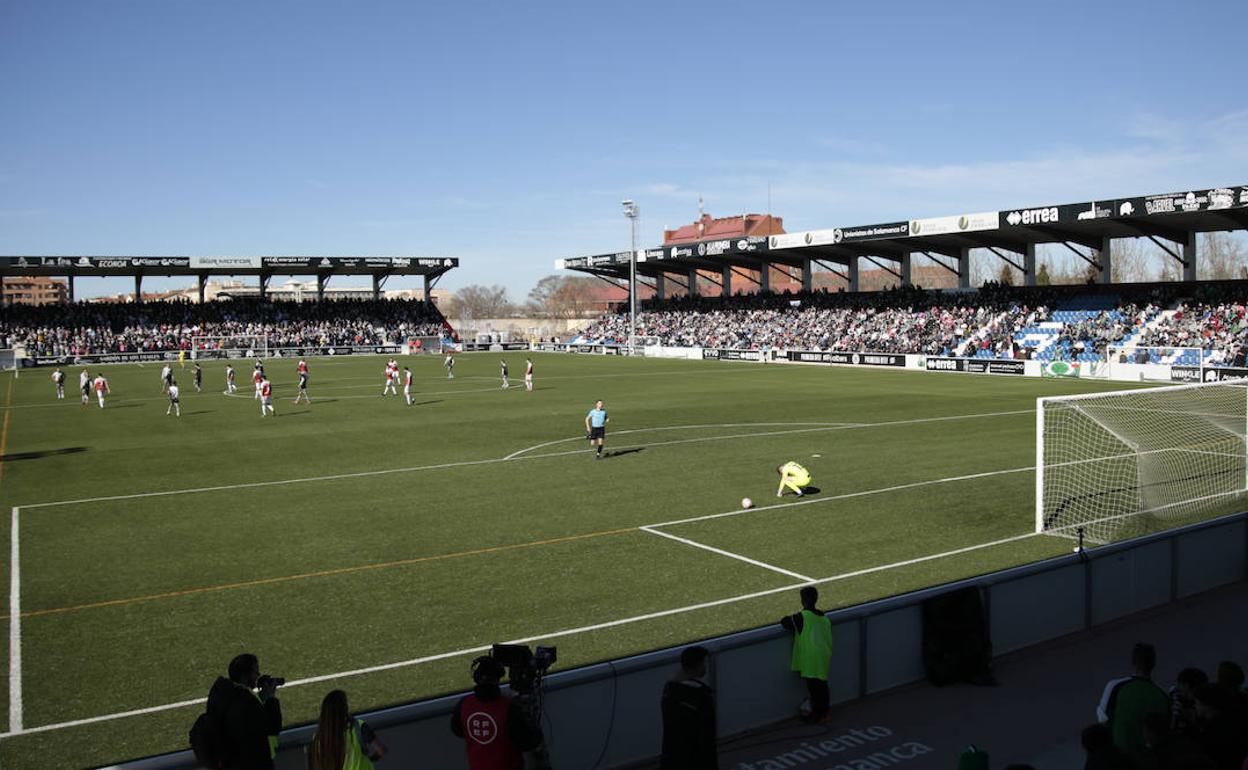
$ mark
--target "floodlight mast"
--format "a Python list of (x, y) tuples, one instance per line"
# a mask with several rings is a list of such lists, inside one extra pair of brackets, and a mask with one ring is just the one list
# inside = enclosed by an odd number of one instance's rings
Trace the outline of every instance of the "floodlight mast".
[(637, 242), (637, 222), (639, 215), (639, 206), (629, 198), (622, 202), (624, 214), (630, 221), (631, 238), (629, 284), (630, 319), (629, 324), (629, 356), (636, 356), (636, 351), (635, 343), (636, 333), (637, 300), (636, 273)]

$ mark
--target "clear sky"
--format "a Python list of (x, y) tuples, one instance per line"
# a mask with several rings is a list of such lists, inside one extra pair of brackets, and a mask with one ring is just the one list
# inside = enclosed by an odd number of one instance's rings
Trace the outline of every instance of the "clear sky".
[(618, 203), (627, 196), (640, 203), (642, 244), (658, 244), (663, 230), (695, 219), (699, 194), (715, 216), (767, 210), (770, 184), (772, 211), (798, 230), (1248, 182), (1248, 88), (1245, 84), (1248, 1), (978, 2), (458, 2), (279, 0), (0, 0), (0, 254), (387, 254), (461, 256), (463, 265), (441, 284), (502, 283), (520, 300), (557, 258), (627, 249), (629, 228)]

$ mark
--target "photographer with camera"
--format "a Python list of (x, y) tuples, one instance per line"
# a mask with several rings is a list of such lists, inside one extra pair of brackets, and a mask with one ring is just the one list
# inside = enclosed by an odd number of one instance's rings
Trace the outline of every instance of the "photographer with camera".
[(450, 729), (454, 735), (464, 739), (469, 770), (524, 770), (523, 753), (536, 750), (544, 742), (540, 726), (531, 721), (519, 703), (501, 692), (500, 683), (506, 672), (505, 666), (493, 656), (484, 655), (472, 662), (473, 692), (460, 700), (452, 714)]
[(206, 715), (210, 723), (209, 738), (219, 767), (223, 770), (273, 770), (278, 736), (282, 726), (281, 706), (275, 690), (286, 681), (282, 678), (262, 675), (257, 656), (246, 653), (235, 657), (229, 664), (228, 677), (218, 677), (209, 694)]

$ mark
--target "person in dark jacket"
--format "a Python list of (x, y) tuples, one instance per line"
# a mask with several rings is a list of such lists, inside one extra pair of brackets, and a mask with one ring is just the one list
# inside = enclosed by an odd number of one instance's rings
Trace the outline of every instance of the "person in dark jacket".
[(208, 695), (207, 712), (215, 716), (222, 728), (222, 746), (223, 770), (273, 770), (278, 735), (282, 725), (280, 702), (275, 693), (280, 680), (261, 676), (258, 658), (251, 654), (240, 654), (229, 663), (228, 677), (218, 677)]
[(491, 656), (482, 656), (473, 661), (473, 676), (475, 685), (471, 694), (461, 699), (451, 714), (450, 728), (452, 733), (465, 741), (465, 747), (470, 770), (524, 770), (523, 752), (533, 751), (542, 744), (543, 737), (539, 726), (532, 724), (518, 703), (501, 692), (500, 683), (506, 672), (501, 663)]
[(681, 672), (665, 684), (661, 700), (663, 726), (661, 770), (718, 770), (716, 739), (716, 719), (714, 691), (705, 681), (709, 652), (704, 646), (690, 646), (681, 652)]

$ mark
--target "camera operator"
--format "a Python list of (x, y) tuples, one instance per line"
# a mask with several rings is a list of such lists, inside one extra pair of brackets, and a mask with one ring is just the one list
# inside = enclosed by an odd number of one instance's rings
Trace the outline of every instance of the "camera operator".
[(273, 770), (278, 737), (282, 724), (280, 703), (275, 690), (286, 680), (261, 674), (256, 655), (244, 653), (235, 657), (229, 664), (228, 677), (219, 677), (210, 690), (207, 709), (219, 726), (219, 749), (223, 770)]
[(452, 714), (451, 730), (457, 737), (464, 738), (469, 770), (524, 770), (523, 752), (533, 751), (542, 744), (543, 737), (539, 726), (532, 723), (516, 701), (501, 693), (500, 683), (507, 669), (492, 656), (482, 656), (473, 661), (472, 672), (475, 685), (472, 693), (460, 700)]

